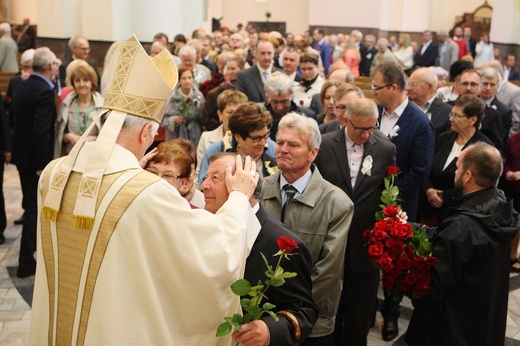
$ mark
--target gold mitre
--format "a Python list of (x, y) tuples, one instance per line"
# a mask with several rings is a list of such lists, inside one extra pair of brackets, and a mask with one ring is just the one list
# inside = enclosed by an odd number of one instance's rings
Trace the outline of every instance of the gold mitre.
[(113, 71), (106, 80), (108, 88), (105, 92), (104, 108), (123, 112), (156, 121), (160, 123), (173, 89), (177, 85), (178, 75), (177, 68), (170, 54), (166, 49), (153, 58), (149, 57), (136, 37), (132, 36), (118, 47), (108, 65), (109, 71)]
[[(107, 66), (109, 73), (107, 81), (108, 88), (105, 94), (104, 106), (105, 114), (109, 112), (94, 145), (82, 176), (75, 205), (73, 218), (75, 227), (92, 230), (95, 213), (95, 208), (103, 175), (106, 169), (112, 148), (115, 143), (127, 114), (149, 119), (160, 123), (172, 92), (177, 83), (178, 75), (177, 67), (168, 51), (164, 50), (153, 58), (149, 57), (135, 36), (131, 36), (128, 40), (122, 42), (116, 50)], [(52, 179), (51, 187), (44, 201), (42, 212), (44, 218), (56, 222), (62, 201), (64, 190), (75, 162), (81, 149), (94, 125), (95, 120), (85, 132), (66, 158), (57, 164), (57, 171)]]

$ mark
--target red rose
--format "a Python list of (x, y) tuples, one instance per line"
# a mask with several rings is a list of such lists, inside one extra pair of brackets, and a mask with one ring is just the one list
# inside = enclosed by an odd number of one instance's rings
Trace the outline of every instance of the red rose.
[(191, 101), (191, 100), (189, 97), (185, 99), (185, 102), (189, 104)]
[(428, 286), (431, 282), (431, 277), (428, 275), (420, 275), (422, 276), (418, 276), (417, 279), (416, 284), (420, 286)]
[(396, 267), (401, 270), (406, 270), (410, 268), (412, 263), (410, 259), (407, 257), (403, 255), (397, 260)]
[(367, 230), (363, 231), (362, 236), (362, 241), (364, 242), (368, 242), (370, 240), (372, 233), (368, 228)]
[(386, 277), (387, 276), (393, 278), (394, 280), (398, 278), (402, 273), (402, 271), (398, 269), (398, 268), (394, 266), (393, 269), (384, 273)]
[(368, 254), (372, 257), (379, 257), (383, 254), (384, 246), (379, 242), (369, 246), (368, 249)]
[(404, 239), (410, 238), (413, 234), (413, 229), (411, 225), (407, 223), (408, 224), (403, 224), (398, 222), (394, 224), (390, 232), (392, 236)]
[(384, 217), (390, 217), (388, 218), (394, 217), (398, 214), (399, 210), (399, 208), (393, 205), (389, 205), (385, 207), (382, 212)]
[(410, 285), (411, 286), (416, 283), (417, 279), (417, 278), (414, 274), (410, 273), (405, 275), (405, 279), (406, 283)]
[(299, 101), (299, 102), (302, 107), (304, 105), (304, 101), (302, 100)]
[(386, 247), (392, 252), (394, 252), (400, 254), (403, 252), (404, 248), (404, 241), (403, 243), (402, 239), (396, 238), (388, 238), (385, 242)]
[(415, 251), (414, 247), (412, 246), (414, 245), (406, 245), (404, 249), (404, 251), (406, 255), (406, 256), (410, 257)]
[(291, 238), (286, 236), (280, 236), (276, 241), (278, 246), (280, 250), (281, 251), (285, 253), (291, 253), (291, 252), (299, 247), (295, 241)]
[(432, 268), (434, 266), (438, 263), (438, 258), (434, 256), (428, 256), (426, 260), (427, 266), (428, 268)]
[(429, 287), (427, 286), (422, 286), (416, 285), (418, 286), (414, 287), (413, 292), (417, 297), (422, 297), (428, 294), (429, 290)]
[(393, 287), (394, 285), (394, 278), (388, 276), (384, 276), (382, 279), (382, 281), (383, 287), (389, 289)]
[(399, 170), (399, 167), (395, 166), (387, 166), (387, 173), (390, 177), (390, 175), (394, 175), (398, 174)]
[(423, 257), (418, 256), (413, 259), (413, 263), (412, 266), (414, 269), (418, 268), (422, 268), (426, 269), (427, 266), (426, 261)]
[(384, 272), (394, 269), (393, 268), (392, 260), (388, 254), (389, 253), (383, 253), (379, 259), (378, 263), (383, 271)]
[(397, 286), (398, 290), (404, 293), (410, 291), (412, 287), (413, 286), (406, 282), (406, 280), (405, 280), (398, 282)]
[(384, 232), (386, 231), (379, 229), (375, 229), (373, 233), (374, 238), (378, 240), (376, 241), (381, 241), (385, 240), (388, 236), (387, 232)]

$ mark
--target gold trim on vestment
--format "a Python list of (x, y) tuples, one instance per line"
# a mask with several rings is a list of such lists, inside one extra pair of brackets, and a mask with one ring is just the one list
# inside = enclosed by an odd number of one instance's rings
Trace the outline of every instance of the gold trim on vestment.
[[(47, 273), (49, 296), (49, 332), (48, 344), (73, 344), (80, 345), (84, 344), (88, 321), (97, 278), (110, 239), (120, 218), (134, 199), (146, 188), (161, 179), (144, 171), (131, 176), (129, 181), (121, 181), (122, 187), (115, 187), (118, 191), (109, 192), (127, 171), (115, 173), (104, 175), (96, 205), (96, 214), (103, 218), (92, 231), (83, 229), (73, 228), (72, 224), (74, 204), (66, 201), (75, 201), (81, 179), (82, 173), (72, 172), (65, 187), (62, 206), (57, 219), (55, 226), (47, 219), (40, 217), (42, 237), (42, 249)], [(43, 199), (49, 190), (51, 174), (44, 175), (42, 190)], [(87, 248), (90, 241), (94, 241), (94, 246), (91, 253)], [(82, 272), (87, 269), (86, 281), (82, 283)], [(108, 205), (105, 210), (97, 210), (103, 202)], [(59, 273), (57, 291), (55, 286), (56, 270)], [(112, 199), (104, 201), (104, 197)], [(53, 229), (57, 230), (53, 237)], [(75, 322), (79, 315), (79, 322)], [(78, 339), (73, 340), (76, 334)], [(81, 306), (81, 311), (76, 310)], [(55, 238), (56, 244), (52, 243)], [(57, 319), (55, 314), (57, 310)]]

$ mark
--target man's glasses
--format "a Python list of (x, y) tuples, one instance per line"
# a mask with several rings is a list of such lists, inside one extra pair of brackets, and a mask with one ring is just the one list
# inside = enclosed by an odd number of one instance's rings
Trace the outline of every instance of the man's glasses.
[(265, 135), (261, 136), (253, 136), (255, 137), (248, 136), (248, 138), (251, 138), (254, 143), (257, 143), (263, 140), (268, 140), (269, 136), (270, 136), (270, 132), (267, 132)]
[(376, 129), (379, 128), (379, 125), (377, 121), (376, 122), (375, 126), (366, 128), (364, 127), (357, 127), (355, 126), (350, 118), (348, 118), (349, 123), (352, 125), (355, 134), (360, 135), (365, 134), (363, 133), (368, 132), (370, 135), (373, 134)]
[(392, 86), (394, 84), (387, 84), (379, 87), (377, 87), (373, 85), (371, 85), (371, 89), (373, 92), (377, 92), (382, 89), (385, 88)]

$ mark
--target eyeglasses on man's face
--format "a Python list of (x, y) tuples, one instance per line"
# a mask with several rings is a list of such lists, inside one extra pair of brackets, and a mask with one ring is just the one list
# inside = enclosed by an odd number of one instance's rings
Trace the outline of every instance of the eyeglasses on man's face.
[(381, 86), (377, 87), (373, 85), (371, 85), (371, 90), (374, 92), (379, 92), (379, 90), (392, 86), (394, 84), (388, 84)]
[(375, 126), (371, 127), (356, 127), (350, 118), (347, 118), (353, 129), (355, 134), (360, 135), (365, 134), (363, 133), (368, 132), (370, 135), (373, 134), (376, 129), (379, 128), (379, 125), (377, 121), (376, 120)]

